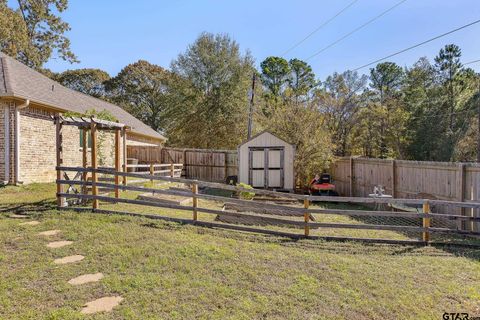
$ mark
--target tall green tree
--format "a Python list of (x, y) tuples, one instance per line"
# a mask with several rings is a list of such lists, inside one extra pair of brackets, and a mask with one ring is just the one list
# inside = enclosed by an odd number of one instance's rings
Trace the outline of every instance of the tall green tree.
[(449, 44), (442, 48), (439, 53), (435, 58), (435, 62), (438, 73), (439, 79), (445, 89), (444, 93), (447, 99), (446, 101), (448, 113), (450, 113), (448, 117), (449, 129), (453, 132), (454, 120), (454, 114), (457, 104), (457, 96), (461, 86), (459, 74), (462, 70), (462, 64), (460, 63), (461, 49), (457, 46), (453, 44)]
[(185, 52), (181, 54), (172, 62), (171, 69), (174, 74), (185, 81), (179, 92), (188, 92), (178, 95), (184, 101), (170, 106), (170, 123), (167, 130), (167, 134), (172, 144), (194, 147), (209, 148), (235, 148), (246, 136), (249, 99), (248, 93), (251, 86), (251, 77), (254, 72), (253, 59), (249, 53), (242, 54), (239, 45), (229, 36), (225, 34), (217, 34), (203, 33)]
[(73, 70), (68, 70), (54, 76), (54, 79), (59, 82), (63, 85), (74, 90), (99, 98), (104, 98), (106, 95), (105, 88), (105, 84), (110, 78), (109, 74), (103, 70), (97, 69), (77, 69)]
[(70, 41), (65, 35), (70, 29), (69, 24), (62, 20), (60, 16), (68, 7), (68, 0), (17, 0), (18, 8), (12, 8), (7, 5), (13, 3), (5, 0), (0, 0), (0, 34), (0, 47), (5, 53), (10, 55), (23, 62), (29, 66), (38, 69), (55, 54), (62, 59), (71, 62), (78, 62), (77, 58), (71, 50), (70, 45)]
[(332, 159), (332, 152), (333, 148), (329, 131), (325, 124), (325, 120), (324, 116), (314, 103), (310, 102), (303, 104), (298, 104), (291, 101), (287, 101), (277, 107), (271, 115), (262, 117), (259, 119), (263, 129), (266, 129), (292, 144), (296, 145), (296, 150), (294, 166), (296, 177), (296, 184), (302, 187), (307, 185), (314, 175), (321, 172), (329, 167)]
[(152, 64), (144, 60), (140, 60), (136, 62), (128, 65), (121, 70), (118, 75), (106, 82), (106, 87), (109, 98), (125, 108), (129, 112), (150, 126), (155, 130), (162, 130), (167, 120), (163, 115), (167, 108), (171, 104), (170, 97), (170, 85), (172, 76), (170, 72), (157, 65)]
[(289, 87), (291, 90), (294, 98), (297, 103), (308, 99), (312, 89), (316, 87), (318, 83), (316, 80), (315, 75), (310, 65), (304, 61), (297, 59), (292, 59), (289, 61), (290, 75), (288, 81)]
[(280, 97), (288, 82), (290, 77), (291, 67), (286, 59), (280, 57), (270, 56), (265, 59), (260, 65), (262, 77), (262, 82), (266, 89), (268, 94), (275, 98)]
[(332, 143), (335, 147), (334, 154), (338, 156), (345, 156), (352, 153), (353, 149), (352, 140), (352, 130), (357, 124), (357, 114), (364, 103), (365, 105), (365, 96), (363, 93), (366, 87), (368, 77), (365, 75), (360, 76), (357, 72), (346, 71), (340, 74), (336, 72), (328, 77), (322, 84), (321, 90), (317, 91), (315, 95), (315, 101), (325, 118), (326, 125), (331, 133)]
[(380, 103), (383, 103), (385, 99), (393, 96), (401, 87), (403, 82), (404, 76), (404, 72), (402, 68), (396, 64), (392, 62), (384, 62), (377, 65), (370, 70), (370, 78), (371, 82), (370, 86), (378, 93), (379, 97)]
[(401, 133), (393, 131), (393, 127), (389, 126), (390, 123), (398, 124), (394, 121), (401, 120), (399, 119), (390, 117), (391, 109), (398, 116), (398, 101), (396, 95), (399, 93), (404, 81), (404, 72), (402, 68), (393, 62), (384, 62), (377, 65), (370, 70), (370, 85), (377, 97), (381, 107), (386, 108), (386, 117), (380, 117), (381, 123), (380, 137), (381, 141), (380, 146), (380, 157), (384, 158), (392, 154), (395, 148), (397, 155), (400, 151), (398, 144), (394, 146), (388, 144), (388, 140), (392, 141), (392, 135), (397, 136), (401, 135)]

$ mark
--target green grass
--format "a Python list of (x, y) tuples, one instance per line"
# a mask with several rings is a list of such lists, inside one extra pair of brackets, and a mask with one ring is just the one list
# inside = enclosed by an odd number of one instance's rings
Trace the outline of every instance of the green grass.
[[(127, 216), (48, 211), (53, 202), (54, 185), (32, 185), (19, 188), (9, 187), (0, 189), (0, 207), (6, 214), (19, 207), (42, 223), (37, 226), (19, 226), (20, 220), (9, 218), (4, 214), (0, 220), (0, 319), (364, 319), (441, 319), (444, 312), (468, 312), (472, 316), (480, 316), (480, 250), (453, 249), (443, 250), (436, 248), (330, 242), (308, 240), (294, 241), (288, 239), (224, 230), (216, 230)], [(84, 303), (106, 295), (120, 295), (125, 299), (113, 312), (84, 317), (79, 312)], [(49, 249), (44, 245), (50, 240), (36, 235), (41, 231), (60, 228), (63, 233), (50, 239), (75, 241), (73, 245), (57, 249)], [(106, 276), (100, 282), (76, 287), (69, 286), (67, 280), (82, 274), (101, 272)], [(76, 264), (57, 266), (52, 263), (54, 258), (80, 253), (87, 258)], [(160, 214), (191, 217), (191, 213), (157, 209), (148, 209)], [(101, 204), (112, 209), (146, 211), (133, 206)], [(135, 193), (124, 193), (125, 197), (135, 198)], [(215, 207), (216, 203), (204, 202), (203, 205)], [(47, 211), (35, 211), (36, 205)]]

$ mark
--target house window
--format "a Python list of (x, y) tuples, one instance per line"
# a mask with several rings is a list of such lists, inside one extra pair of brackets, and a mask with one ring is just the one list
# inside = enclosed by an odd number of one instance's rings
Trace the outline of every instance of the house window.
[[(79, 139), (80, 144), (80, 148), (83, 148), (84, 136), (84, 130), (80, 129), (80, 141)], [(91, 148), (92, 144), (91, 136), (92, 135), (88, 134), (89, 131), (87, 131), (87, 144), (87, 148)]]

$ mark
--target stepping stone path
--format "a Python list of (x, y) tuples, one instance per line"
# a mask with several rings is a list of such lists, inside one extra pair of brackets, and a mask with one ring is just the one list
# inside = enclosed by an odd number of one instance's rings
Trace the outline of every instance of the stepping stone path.
[(102, 273), (97, 273), (95, 274), (88, 274), (82, 275), (78, 277), (72, 279), (67, 282), (70, 284), (76, 286), (76, 285), (80, 285), (92, 282), (97, 282), (103, 278), (104, 277)]
[(33, 226), (40, 224), (40, 222), (38, 221), (28, 221), (30, 222), (26, 222), (20, 223), (20, 225)]
[(80, 255), (71, 255), (73, 256), (68, 256), (63, 258), (55, 259), (54, 262), (56, 264), (65, 264), (72, 263), (80, 261), (84, 259), (84, 256)]
[(47, 244), (47, 247), (50, 248), (58, 248), (63, 247), (69, 245), (73, 243), (72, 241), (55, 241)]
[[(103, 297), (87, 303), (84, 308), (80, 312), (83, 314), (91, 314), (99, 312), (109, 312), (113, 310), (113, 308), (120, 304), (123, 299), (121, 296), (112, 296), (108, 297)], [(98, 282), (105, 276), (101, 273), (96, 273), (94, 274), (87, 274), (79, 276), (68, 281), (68, 283), (75, 286), (93, 282)], [(79, 255), (73, 255), (53, 260), (55, 264), (60, 265), (77, 262), (83, 260), (85, 256)], [(55, 241), (47, 244), (47, 248), (60, 248), (72, 244), (74, 241)], [(37, 233), (41, 236), (54, 236), (60, 233), (62, 230), (53, 229)], [(40, 221), (31, 221), (20, 223), (20, 225), (33, 226), (40, 224)], [(26, 216), (18, 215), (11, 215), (10, 218), (27, 218)]]
[(123, 298), (119, 296), (113, 296), (109, 297), (104, 297), (87, 303), (86, 305), (81, 311), (82, 314), (90, 314), (103, 311), (108, 312), (110, 311), (116, 306), (123, 300)]
[(56, 235), (62, 231), (58, 230), (47, 230), (49, 231), (44, 231), (39, 233), (39, 235), (46, 236), (52, 236)]

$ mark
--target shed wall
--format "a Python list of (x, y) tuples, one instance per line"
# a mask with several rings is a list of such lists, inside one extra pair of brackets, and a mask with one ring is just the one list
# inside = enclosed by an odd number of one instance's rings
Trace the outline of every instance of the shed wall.
[(289, 144), (282, 140), (267, 132), (264, 133), (245, 143), (238, 148), (238, 159), (239, 181), (244, 183), (248, 183), (248, 176), (249, 166), (248, 162), (249, 152), (249, 147), (284, 147), (284, 189), (294, 189), (294, 165), (295, 149), (293, 145)]

